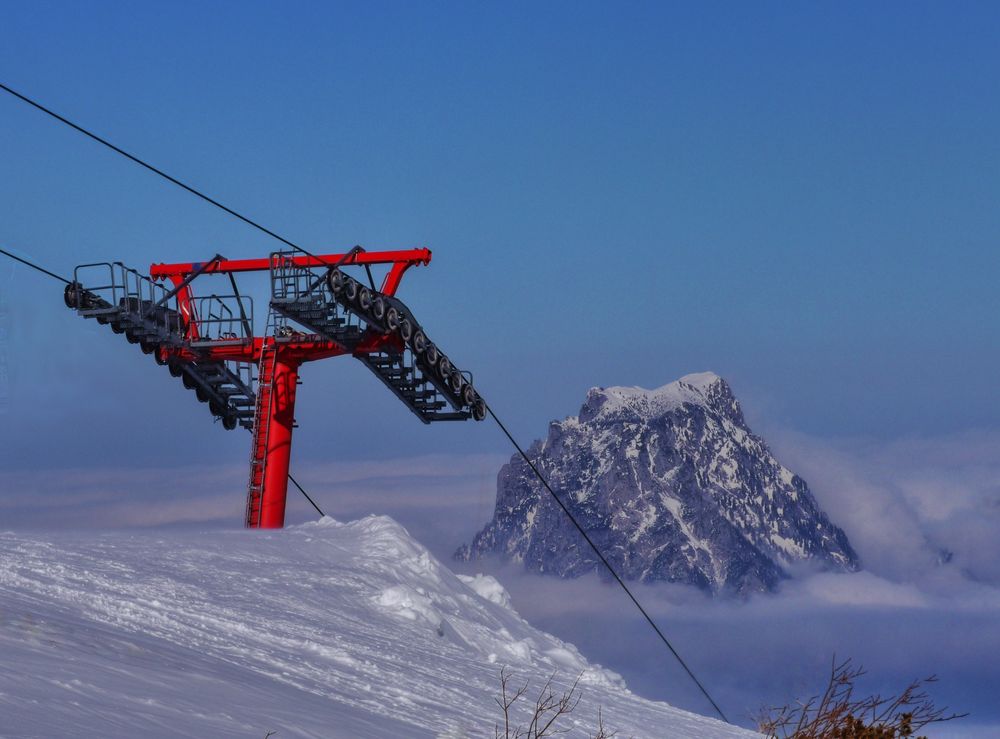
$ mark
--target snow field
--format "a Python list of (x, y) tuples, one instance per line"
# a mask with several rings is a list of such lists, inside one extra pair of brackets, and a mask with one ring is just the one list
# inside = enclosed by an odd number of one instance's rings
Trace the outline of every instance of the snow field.
[(588, 663), (576, 648), (530, 626), (511, 609), (509, 595), (493, 577), (457, 578), (390, 518), (370, 517), (347, 524), (330, 519), (274, 532), (133, 533), (54, 535), (0, 533), (0, 737), (136, 736), (261, 737), (270, 729), (277, 737), (493, 737), (499, 669), (506, 666), (537, 690), (551, 674), (558, 691), (566, 690), (579, 675), (583, 701), (565, 724), (574, 736), (588, 736), (600, 705), (607, 725), (633, 737), (752, 737), (749, 732), (632, 695), (617, 674)]

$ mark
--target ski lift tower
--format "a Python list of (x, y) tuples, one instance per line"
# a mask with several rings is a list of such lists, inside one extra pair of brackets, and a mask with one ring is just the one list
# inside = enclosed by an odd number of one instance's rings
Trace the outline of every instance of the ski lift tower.
[[(284, 524), (289, 466), (299, 368), (304, 363), (348, 354), (365, 364), (423, 423), (486, 418), (486, 404), (473, 386), (471, 374), (461, 370), (432, 342), (409, 308), (395, 296), (406, 270), (431, 262), (431, 252), (427, 249), (369, 252), (357, 247), (345, 253), (316, 256), (295, 252), (274, 252), (268, 258), (229, 260), (218, 255), (205, 262), (153, 264), (147, 277), (119, 262), (79, 265), (64, 295), (66, 306), (124, 336), (190, 389), (228, 431), (241, 426), (252, 433), (245, 525), (249, 528), (281, 528)], [(264, 335), (254, 336), (253, 300), (238, 291), (235, 275), (247, 272), (267, 272), (271, 286)], [(232, 294), (195, 296), (194, 282), (205, 275), (228, 275)], [(388, 271), (377, 289), (370, 268), (387, 264)]]

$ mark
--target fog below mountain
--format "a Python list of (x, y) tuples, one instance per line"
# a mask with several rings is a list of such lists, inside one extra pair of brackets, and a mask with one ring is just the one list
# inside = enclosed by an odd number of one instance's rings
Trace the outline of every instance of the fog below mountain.
[[(856, 574), (803, 576), (785, 583), (776, 595), (755, 595), (745, 602), (709, 599), (693, 589), (662, 584), (637, 588), (672, 641), (734, 719), (744, 724), (762, 704), (787, 701), (819, 690), (833, 654), (853, 657), (870, 671), (864, 686), (889, 692), (912, 679), (937, 674), (940, 680), (931, 695), (954, 710), (971, 712), (971, 717), (938, 728), (929, 736), (992, 737), (1000, 733), (1000, 711), (992, 691), (1000, 661), (1000, 581), (994, 565), (1000, 560), (1000, 540), (986, 533), (1000, 530), (996, 480), (1000, 480), (1000, 434), (985, 431), (883, 442), (862, 439), (822, 440), (751, 420), (779, 459), (807, 481), (817, 501), (848, 534), (866, 570)], [(28, 477), (0, 473), (0, 485), (11, 492), (1, 502), (6, 528), (156, 526), (168, 530), (211, 522), (239, 527), (246, 470), (242, 464), (175, 470), (169, 481), (149, 472), (138, 490), (132, 471), (48, 469)], [(345, 521), (374, 512), (392, 515), (444, 562), (488, 520), (493, 511), (496, 473), (509, 454), (296, 464), (296, 476), (330, 514)], [(592, 576), (570, 581), (527, 574), (486, 559), (470, 565), (449, 564), (456, 571), (493, 573), (511, 593), (514, 608), (532, 624), (577, 645), (585, 656), (622, 674), (633, 691), (702, 713), (709, 709), (618, 590)], [(291, 522), (316, 518), (307, 503), (291, 498)], [(943, 547), (954, 553), (948, 564), (939, 564), (937, 554)]]

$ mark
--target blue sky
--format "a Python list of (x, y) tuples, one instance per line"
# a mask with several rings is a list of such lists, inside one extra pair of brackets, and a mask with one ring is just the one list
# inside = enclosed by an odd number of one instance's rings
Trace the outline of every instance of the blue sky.
[[(434, 261), (408, 274), (399, 293), (451, 356), (474, 373), (483, 393), (523, 442), (544, 435), (548, 420), (574, 414), (593, 385), (659, 386), (689, 372), (713, 370), (730, 381), (751, 422), (811, 487), (882, 577), (914, 580), (853, 512), (869, 492), (913, 532), (961, 542), (970, 520), (996, 521), (996, 423), (1000, 410), (999, 253), (1000, 198), (1000, 11), (994, 3), (890, 3), (605, 3), (32, 3), (0, 0), (0, 79), (314, 251), (428, 246)], [(58, 284), (21, 268), (0, 263), (0, 349), (10, 370), (0, 424), (0, 525), (57, 526), (182, 522), (198, 498), (203, 519), (240, 525), (248, 436), (213, 425), (205, 408), (133, 346), (65, 310)], [(10, 98), (0, 95), (0, 243), (66, 275), (79, 263), (117, 259), (143, 269), (155, 261), (264, 256), (276, 243)], [(489, 424), (424, 427), (357, 363), (345, 358), (303, 367), (293, 467), (337, 516), (390, 511), (442, 556), (473, 533), (492, 508), (492, 476), (510, 449)], [(970, 565), (995, 584), (996, 567), (970, 550)], [(916, 462), (945, 459), (916, 483)], [(959, 512), (927, 513), (943, 497)], [(990, 551), (991, 533), (979, 526), (974, 538)], [(970, 666), (970, 685), (994, 668)], [(310, 515), (297, 500), (291, 518)]]
[[(3, 79), (312, 249), (428, 245), (436, 254), (431, 267), (410, 274), (401, 293), (449, 351), (466, 365), (522, 437), (539, 436), (548, 420), (574, 412), (589, 385), (657, 385), (691, 371), (716, 370), (763, 416), (812, 434), (891, 437), (993, 426), (1000, 404), (993, 382), (1000, 360), (996, 330), (1000, 164), (996, 7), (977, 4), (785, 5), (438, 4), (434, 5), (5, 3), (0, 62)], [(262, 255), (274, 247), (266, 238), (6, 97), (0, 101), (2, 241), (65, 273), (82, 260), (120, 259), (143, 268), (153, 261)], [(176, 453), (204, 462), (237, 448), (179, 388), (123, 344), (65, 313), (46, 281), (21, 273), (5, 287), (11, 311), (12, 419), (1, 439), (15, 465), (34, 459), (24, 440), (98, 414), (112, 427), (126, 422), (139, 404), (156, 409), (157, 436), (195, 441)], [(366, 456), (502, 449), (502, 440), (488, 429), (423, 429), (359, 367), (344, 361), (306, 368), (297, 453), (303, 459), (337, 453)], [(86, 439), (66, 460), (86, 464), (99, 453)], [(126, 442), (125, 456), (141, 464), (158, 458)]]

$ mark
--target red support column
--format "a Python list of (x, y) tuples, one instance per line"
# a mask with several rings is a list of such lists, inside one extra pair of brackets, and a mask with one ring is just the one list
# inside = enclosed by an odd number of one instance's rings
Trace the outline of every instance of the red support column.
[(269, 426), (263, 489), (262, 494), (260, 528), (282, 528), (284, 523), (296, 390), (299, 361), (283, 358), (279, 352), (275, 366), (270, 417), (266, 420)]

